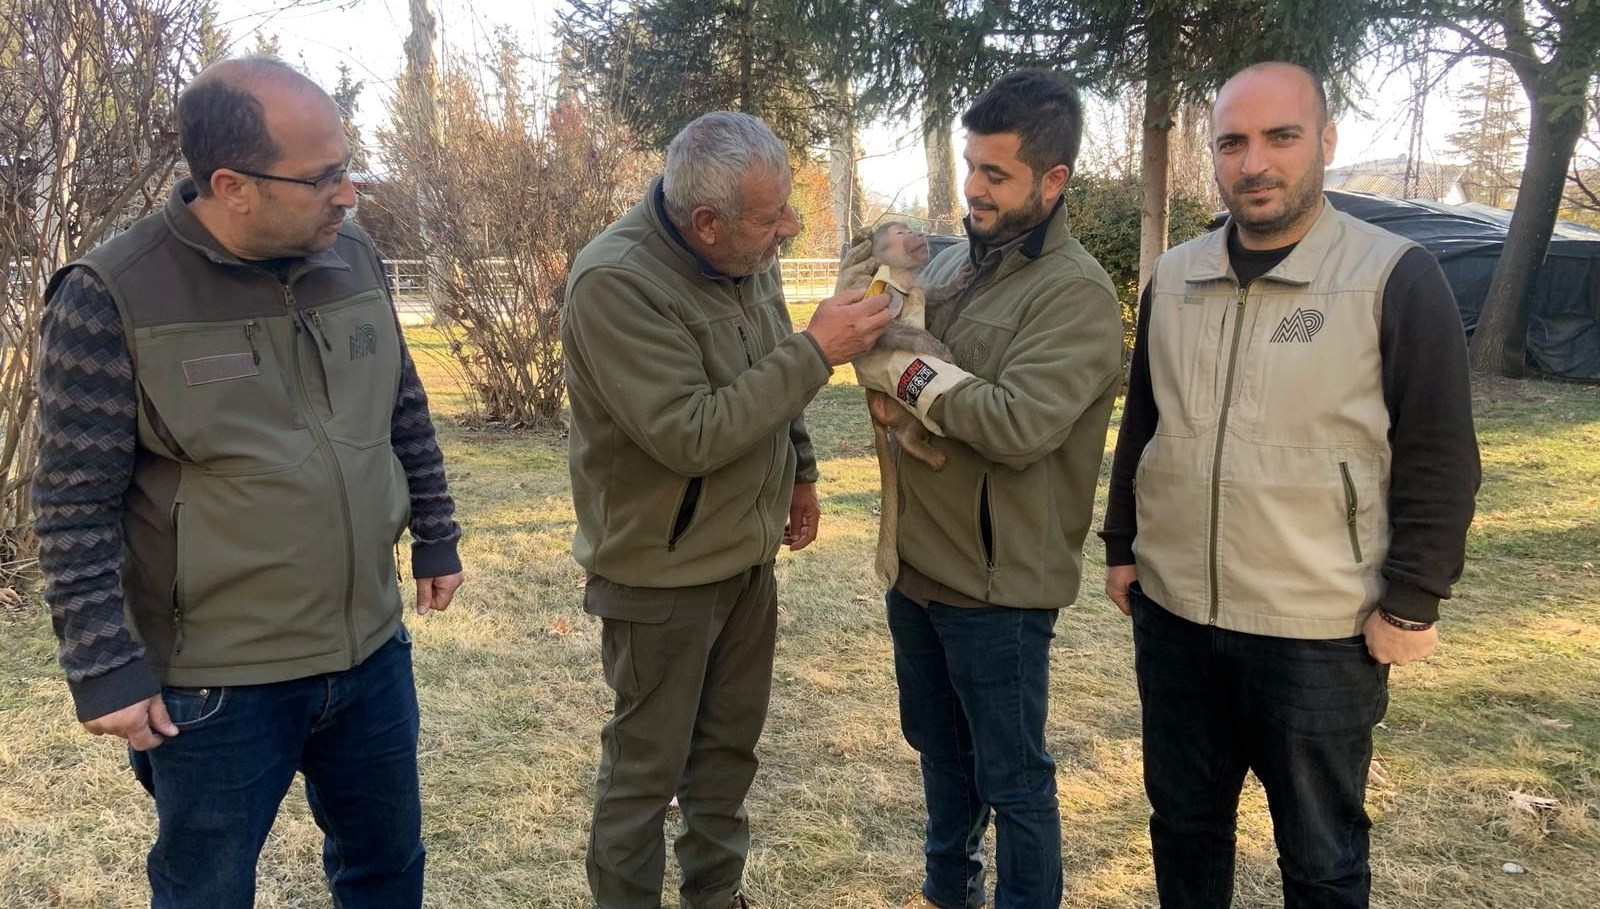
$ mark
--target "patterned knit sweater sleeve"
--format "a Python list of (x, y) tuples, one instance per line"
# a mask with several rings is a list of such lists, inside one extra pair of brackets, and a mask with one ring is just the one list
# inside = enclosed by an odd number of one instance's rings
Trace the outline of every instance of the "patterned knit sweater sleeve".
[(391, 420), (391, 447), (406, 472), (411, 502), (412, 569), (414, 578), (429, 578), (449, 575), (462, 571), (457, 548), (462, 531), (454, 519), (454, 502), (448, 490), (443, 458), (431, 420), (426, 393), (401, 334), (402, 378)]
[(80, 720), (94, 719), (155, 695), (160, 689), (140, 646), (125, 625), (121, 581), (124, 496), (130, 484), (135, 458), (137, 399), (132, 364), (115, 301), (90, 271), (78, 268), (66, 275), (47, 304), (42, 323), (38, 385), (39, 455), (32, 490), (46, 599), (59, 645), (58, 653)]

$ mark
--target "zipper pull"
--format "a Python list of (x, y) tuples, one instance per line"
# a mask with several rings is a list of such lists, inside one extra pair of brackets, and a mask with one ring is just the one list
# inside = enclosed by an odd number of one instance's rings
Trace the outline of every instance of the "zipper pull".
[(259, 366), (261, 362), (261, 357), (254, 338), (257, 323), (253, 319), (245, 324), (244, 329), (246, 338), (251, 350), (253, 361), (255, 365)]
[(323, 329), (321, 317), (319, 312), (312, 310), (307, 313), (311, 318), (317, 336), (326, 350), (332, 352), (333, 348), (326, 335)]
[(753, 358), (749, 348), (748, 338), (742, 325), (737, 326), (737, 328), (741, 343), (747, 362), (747, 367), (753, 367)]

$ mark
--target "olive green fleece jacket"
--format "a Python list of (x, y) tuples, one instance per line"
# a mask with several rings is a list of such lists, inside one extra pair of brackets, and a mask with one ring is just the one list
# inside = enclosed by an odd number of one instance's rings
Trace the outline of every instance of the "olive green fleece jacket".
[[(946, 436), (934, 441), (949, 459), (940, 472), (913, 458), (899, 458), (900, 514), (897, 545), (903, 561), (929, 578), (978, 601), (1008, 607), (1058, 609), (1075, 601), (1081, 580), (1082, 553), (1121, 365), (1122, 325), (1116, 297), (1108, 275), (1069, 232), (1065, 206), (1058, 206), (1044, 225), (1006, 254), (993, 278), (957, 300), (956, 309), (937, 307), (929, 309), (929, 328), (954, 352), (958, 365), (974, 376), (941, 395), (929, 412)], [(930, 288), (950, 283), (969, 254), (969, 243), (947, 249), (927, 267), (924, 278)]]
[(722, 276), (688, 249), (664, 214), (659, 177), (641, 202), (589, 243), (576, 259), (568, 283), (562, 330), (571, 413), (569, 464), (577, 523), (573, 556), (588, 571), (621, 585), (672, 588), (718, 582), (773, 558), (781, 542), (795, 482), (815, 482), (815, 462), (801, 412), (832, 373), (819, 348), (807, 335), (793, 333), (777, 267), (742, 279)]

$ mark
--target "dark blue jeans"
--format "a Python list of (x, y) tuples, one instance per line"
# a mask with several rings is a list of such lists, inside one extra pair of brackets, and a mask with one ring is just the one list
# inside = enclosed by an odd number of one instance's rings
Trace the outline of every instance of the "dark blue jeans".
[(201, 689), (165, 688), (162, 696), (180, 733), (149, 752), (129, 752), (135, 774), (155, 798), (160, 830), (147, 862), (154, 909), (249, 909), (254, 903), (256, 862), (261, 848), (297, 770), (304, 774), (309, 805), (324, 836), (323, 862), (336, 909), (413, 909), (421, 905), (424, 863), (416, 754), (419, 724), (408, 633), (403, 629), (361, 664), (346, 671), (271, 684)]
[(923, 896), (944, 909), (975, 909), (985, 903), (985, 871), (981, 848), (992, 811), (995, 820), (997, 871), (995, 909), (1056, 909), (1062, 898), (1061, 836), (1054, 763), (1044, 744), (1044, 729), (1048, 705), (1049, 648), (1058, 611), (996, 607), (967, 608), (931, 603), (926, 609), (892, 589), (887, 596), (888, 623), (893, 642), (902, 730), (908, 743), (920, 753), (927, 811)]
[(1370, 658), (1363, 639), (1299, 640), (1246, 634), (1194, 623), (1171, 614), (1133, 587), (1136, 669), (1142, 706), (1145, 786), (1153, 811), (1150, 823), (1158, 895), (1163, 909), (1227, 909), (1232, 897), (1238, 803), (1246, 770), (1252, 770), (1266, 789), (1287, 909), (1367, 907), (1370, 888), (1368, 817), (1364, 809), (1365, 786), (1372, 752), (1372, 729), (1386, 711), (1388, 668)]

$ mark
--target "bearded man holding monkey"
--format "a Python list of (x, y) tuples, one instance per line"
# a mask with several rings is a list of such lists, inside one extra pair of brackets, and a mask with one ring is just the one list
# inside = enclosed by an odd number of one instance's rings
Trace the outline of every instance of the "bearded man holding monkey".
[[(876, 350), (855, 361), (859, 383), (895, 399), (872, 405), (883, 423), (885, 406), (908, 408), (937, 437), (932, 444), (946, 457), (941, 471), (916, 458), (899, 458), (898, 575), (887, 596), (903, 734), (921, 756), (927, 812), (925, 879), (906, 908), (979, 909), (986, 897), (982, 843), (992, 813), (995, 819), (997, 855), (996, 907), (1058, 907), (1063, 891), (1054, 762), (1044, 744), (1050, 643), (1058, 610), (1076, 599), (1099, 466), (1120, 371), (1122, 328), (1116, 296), (1107, 274), (1070, 234), (1062, 199), (1081, 139), (1081, 106), (1075, 90), (1057, 74), (1023, 70), (997, 80), (964, 115), (968, 242), (944, 251), (921, 275), (928, 290), (927, 329), (954, 352), (954, 361), (900, 350)], [(868, 258), (845, 271), (843, 284), (860, 284), (877, 264)]]

